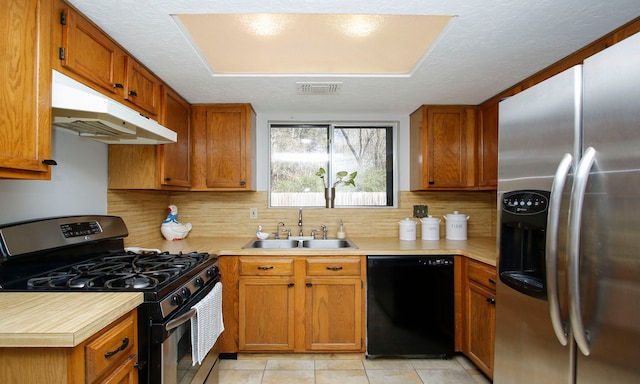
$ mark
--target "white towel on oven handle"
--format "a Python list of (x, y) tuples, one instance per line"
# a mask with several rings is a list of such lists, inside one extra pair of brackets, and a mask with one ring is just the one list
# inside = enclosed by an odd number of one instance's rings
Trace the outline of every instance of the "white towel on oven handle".
[(192, 357), (193, 365), (197, 364), (201, 364), (208, 352), (212, 348), (220, 334), (224, 331), (224, 327), (222, 313), (222, 285), (219, 281), (211, 291), (201, 300), (192, 307), (197, 313), (192, 317), (191, 321)]

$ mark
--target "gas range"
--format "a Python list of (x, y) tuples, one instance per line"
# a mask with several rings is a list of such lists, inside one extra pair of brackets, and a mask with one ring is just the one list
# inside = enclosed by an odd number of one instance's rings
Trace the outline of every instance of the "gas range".
[(167, 252), (151, 251), (132, 252), (125, 249), (123, 238), (129, 234), (120, 216), (91, 216), (73, 216), (52, 218), (9, 224), (0, 226), (0, 291), (139, 291), (144, 293), (145, 303), (154, 303), (159, 307), (151, 312), (157, 320), (167, 316), (198, 291), (218, 278), (217, 257), (201, 252), (171, 254)]
[(0, 225), (0, 292), (17, 291), (52, 292), (141, 292), (144, 296), (144, 303), (138, 307), (138, 366), (140, 383), (175, 383), (175, 369), (166, 359), (168, 349), (176, 352), (177, 345), (184, 345), (175, 341), (189, 338), (189, 321), (195, 314), (194, 306), (211, 294), (220, 280), (217, 256), (204, 252), (176, 253), (149, 251), (131, 252), (124, 248), (124, 237), (128, 236), (128, 231), (121, 217), (102, 215), (85, 215), (50, 218)]

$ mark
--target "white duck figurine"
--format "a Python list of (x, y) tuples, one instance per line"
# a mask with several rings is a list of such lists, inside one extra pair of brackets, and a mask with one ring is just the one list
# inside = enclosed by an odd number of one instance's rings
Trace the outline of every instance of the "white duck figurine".
[(186, 238), (192, 227), (191, 223), (182, 224), (177, 221), (178, 215), (178, 210), (177, 206), (173, 205), (169, 205), (167, 209), (168, 213), (166, 219), (162, 223), (161, 228), (161, 232), (165, 239), (170, 240), (180, 240)]

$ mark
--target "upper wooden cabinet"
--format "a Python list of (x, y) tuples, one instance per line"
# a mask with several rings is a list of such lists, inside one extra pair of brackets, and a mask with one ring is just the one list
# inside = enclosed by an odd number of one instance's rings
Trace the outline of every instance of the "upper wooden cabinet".
[(193, 141), (192, 168), (193, 181), (192, 190), (255, 190), (255, 161), (252, 156), (255, 151), (255, 141), (256, 115), (250, 104), (213, 104), (192, 106)]
[(478, 142), (478, 174), (477, 179), (478, 187), (482, 189), (497, 189), (498, 167), (498, 101), (491, 103), (485, 103), (479, 107)]
[(169, 88), (165, 86), (163, 90), (161, 102), (161, 111), (159, 122), (163, 125), (177, 133), (177, 142), (172, 144), (166, 144), (158, 146), (160, 161), (160, 183), (165, 186), (190, 187), (191, 183), (191, 131), (190, 127), (191, 111), (191, 106), (175, 92)]
[(123, 145), (113, 144), (109, 145), (109, 189), (162, 189), (185, 190), (191, 186), (191, 134), (190, 123), (191, 109), (189, 104), (176, 93), (168, 87), (163, 87), (163, 93), (159, 123), (163, 125), (177, 133), (177, 143), (154, 145)]
[(124, 95), (125, 99), (146, 111), (150, 115), (155, 117), (158, 113), (160, 98), (160, 81), (148, 70), (131, 58), (127, 58), (127, 66), (125, 83), (124, 88)]
[(476, 163), (476, 106), (422, 106), (410, 115), (410, 189), (414, 191), (421, 190), (446, 190), (475, 189)]
[(118, 44), (82, 15), (62, 2), (58, 1), (60, 32), (60, 45), (57, 50), (58, 62), (58, 69), (79, 79), (94, 88), (102, 91), (145, 115), (155, 119), (159, 112), (161, 93), (161, 81), (132, 57), (127, 54)]
[(62, 27), (61, 45), (58, 50), (58, 57), (63, 68), (67, 69), (105, 91), (123, 97), (125, 84), (126, 56), (123, 50), (105, 34), (85, 18), (70, 7), (64, 7), (59, 14), (59, 22)]
[(0, 61), (0, 77), (3, 87), (0, 98), (0, 178), (41, 179), (51, 179), (50, 165), (45, 164), (51, 155), (51, 2), (47, 0), (23, 0), (3, 2), (3, 11), (0, 15), (0, 22), (3, 27), (3, 36), (0, 40), (0, 52), (4, 53)]

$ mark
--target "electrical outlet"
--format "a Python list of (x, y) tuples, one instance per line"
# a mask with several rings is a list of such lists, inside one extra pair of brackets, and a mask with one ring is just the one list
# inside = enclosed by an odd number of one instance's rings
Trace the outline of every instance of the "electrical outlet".
[(252, 219), (257, 219), (258, 217), (258, 209), (256, 208), (250, 208), (249, 211), (249, 218)]

